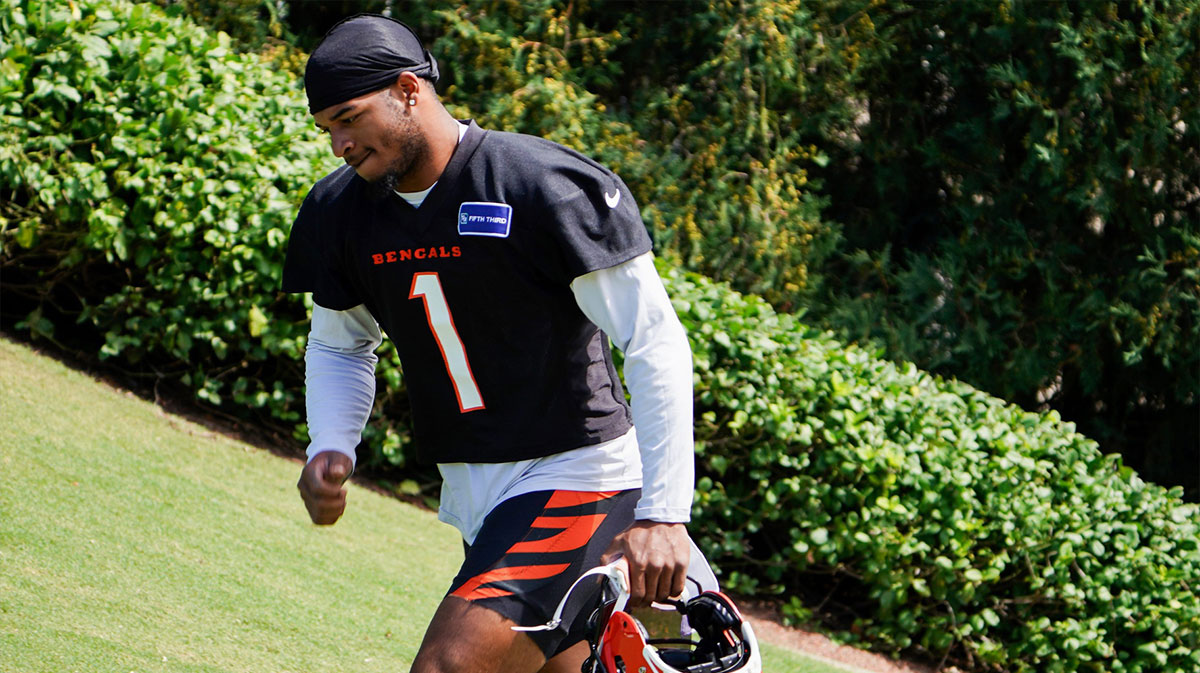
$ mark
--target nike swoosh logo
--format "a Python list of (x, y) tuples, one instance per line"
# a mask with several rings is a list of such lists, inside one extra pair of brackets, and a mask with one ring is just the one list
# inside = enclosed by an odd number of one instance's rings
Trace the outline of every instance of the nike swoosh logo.
[(611, 208), (616, 208), (621, 198), (621, 194), (618, 189), (614, 194), (611, 195), (606, 192), (604, 194), (604, 198), (607, 205)]

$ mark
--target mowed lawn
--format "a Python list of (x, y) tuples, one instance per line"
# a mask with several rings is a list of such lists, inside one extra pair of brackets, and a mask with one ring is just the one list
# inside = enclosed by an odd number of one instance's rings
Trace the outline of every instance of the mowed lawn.
[[(461, 543), (453, 529), (436, 521), (435, 515), (351, 484), (347, 514), (335, 527), (312, 526), (294, 487), (301, 464), (222, 437), (41, 356), (21, 345), (0, 337), (0, 672), (64, 673), (187, 671), (243, 673), (407, 671), (428, 621), (461, 560)], [(772, 672), (827, 673), (840, 670), (792, 652), (766, 646), (764, 668)]]

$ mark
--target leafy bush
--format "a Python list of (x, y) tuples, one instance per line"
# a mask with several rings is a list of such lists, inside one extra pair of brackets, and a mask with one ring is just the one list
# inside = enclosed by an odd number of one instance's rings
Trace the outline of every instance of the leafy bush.
[(1114, 455), (1106, 456), (1054, 413), (1030, 414), (959, 382), (940, 380), (909, 364), (895, 365), (859, 348), (845, 346), (770, 308), (764, 301), (678, 270), (667, 272), (669, 290), (691, 338), (697, 376), (697, 452), (699, 468), (694, 532), (734, 590), (792, 595), (791, 612), (802, 619), (818, 604), (827, 615), (843, 610), (840, 626), (892, 651), (915, 650), (977, 670), (1032, 671), (1182, 671), (1200, 668), (1200, 507), (1181, 502), (1179, 492), (1144, 483)]
[(96, 2), (64, 3), (29, 0), (0, 16), (0, 152), (6, 311), (27, 310), (22, 325), (35, 336), (75, 342), (89, 328), (100, 339), (100, 355), (168, 380), (182, 380), (213, 405), (229, 399), (239, 406), (265, 410), (290, 424), (298, 419), (296, 366), (306, 329), (302, 302), (278, 293), (282, 253), (297, 204), (322, 167), (327, 151), (310, 126), (294, 79), (264, 66), (256, 56), (232, 54), (227, 35), (211, 34), (148, 5)]

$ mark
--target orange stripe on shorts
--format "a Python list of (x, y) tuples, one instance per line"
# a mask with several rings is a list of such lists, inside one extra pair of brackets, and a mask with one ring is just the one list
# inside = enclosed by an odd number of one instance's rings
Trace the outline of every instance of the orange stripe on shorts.
[(511, 594), (505, 590), (492, 587), (479, 588), (486, 584), (514, 580), (522, 580), (543, 579), (555, 576), (567, 569), (571, 564), (555, 564), (551, 565), (534, 565), (509, 567), (494, 569), (483, 573), (469, 580), (451, 594), (470, 601), (491, 597)]
[(545, 509), (574, 506), (596, 502), (610, 498), (621, 492), (619, 491), (598, 492), (578, 491), (556, 490), (551, 497), (545, 506)]
[(524, 540), (515, 544), (509, 549), (507, 553), (544, 553), (574, 550), (585, 546), (606, 518), (607, 514), (600, 514), (562, 517), (540, 516), (531, 523), (531, 528), (553, 529), (562, 528), (560, 532), (550, 537), (537, 540)]

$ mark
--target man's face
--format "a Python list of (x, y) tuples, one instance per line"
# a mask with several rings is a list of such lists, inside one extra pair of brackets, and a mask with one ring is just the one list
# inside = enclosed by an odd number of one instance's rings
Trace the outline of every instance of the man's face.
[(386, 191), (391, 191), (417, 168), (429, 155), (429, 144), (411, 113), (387, 88), (319, 110), (313, 117), (317, 127), (329, 134), (333, 153), (355, 169), (360, 177)]

